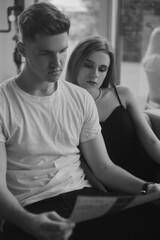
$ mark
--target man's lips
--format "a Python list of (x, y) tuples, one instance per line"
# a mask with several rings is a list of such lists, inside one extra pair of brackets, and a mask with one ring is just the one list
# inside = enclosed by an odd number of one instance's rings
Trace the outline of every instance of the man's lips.
[(61, 70), (49, 70), (48, 72), (49, 74), (58, 75), (61, 73)]

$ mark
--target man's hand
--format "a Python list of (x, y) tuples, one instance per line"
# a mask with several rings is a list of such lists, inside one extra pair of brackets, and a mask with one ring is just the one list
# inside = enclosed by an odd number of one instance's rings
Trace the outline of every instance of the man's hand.
[(69, 221), (69, 220), (64, 218), (60, 216), (55, 212), (53, 211), (54, 212), (49, 212), (36, 215), (32, 218), (33, 221), (29, 222), (26, 230), (29, 234), (33, 235), (37, 240), (68, 240), (72, 233), (75, 225), (76, 224)]

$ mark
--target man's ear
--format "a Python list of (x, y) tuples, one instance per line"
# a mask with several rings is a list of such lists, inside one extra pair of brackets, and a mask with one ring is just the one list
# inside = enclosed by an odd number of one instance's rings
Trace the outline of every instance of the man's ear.
[(26, 56), (25, 46), (24, 43), (20, 42), (18, 42), (17, 45), (17, 47), (20, 53), (23, 57), (27, 57)]

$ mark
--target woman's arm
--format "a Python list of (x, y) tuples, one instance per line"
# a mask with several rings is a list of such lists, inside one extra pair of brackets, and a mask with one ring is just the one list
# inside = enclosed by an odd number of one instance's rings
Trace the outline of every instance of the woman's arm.
[[(91, 140), (81, 143), (80, 146), (82, 153), (93, 172), (98, 179), (102, 182), (105, 187), (111, 190), (115, 191), (120, 192), (137, 195), (140, 194), (145, 181), (142, 180), (134, 176), (125, 170), (120, 167), (119, 167), (112, 162), (108, 155), (104, 141), (101, 132), (97, 137)], [(158, 191), (160, 191), (160, 185), (157, 184), (153, 185), (151, 184), (149, 187), (149, 192)]]
[(137, 99), (135, 97), (131, 91), (131, 90), (125, 87), (119, 87), (116, 89), (118, 89), (120, 96), (123, 102), (125, 102), (126, 108), (130, 115), (132, 120), (135, 127), (135, 130), (140, 141), (147, 152), (156, 162), (160, 164), (160, 142), (151, 128), (148, 123), (144, 115), (144, 114), (139, 106)]

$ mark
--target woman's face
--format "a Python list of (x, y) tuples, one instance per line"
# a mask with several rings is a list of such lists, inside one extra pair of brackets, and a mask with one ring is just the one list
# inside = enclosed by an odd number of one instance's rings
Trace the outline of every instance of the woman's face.
[(109, 55), (103, 52), (99, 51), (93, 53), (87, 58), (85, 60), (82, 64), (79, 70), (78, 76), (77, 78), (77, 82), (79, 86), (84, 88), (88, 90), (90, 90), (94, 88), (100, 88), (108, 71), (108, 70), (110, 63), (110, 59)]

